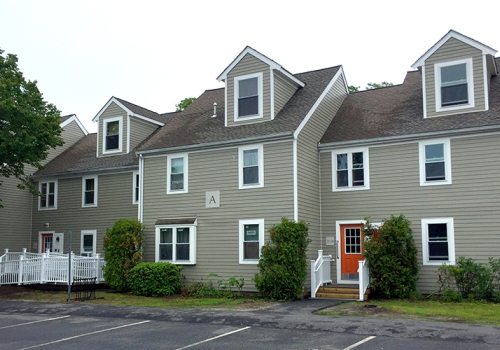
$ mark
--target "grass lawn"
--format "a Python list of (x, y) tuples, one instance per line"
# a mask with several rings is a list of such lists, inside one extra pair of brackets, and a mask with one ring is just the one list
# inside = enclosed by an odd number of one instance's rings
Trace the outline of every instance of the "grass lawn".
[(443, 321), (498, 326), (500, 325), (500, 304), (473, 302), (449, 303), (432, 300), (374, 300), (367, 302), (352, 302), (346, 303), (317, 312), (321, 315), (341, 316), (381, 317), (399, 319), (415, 319), (431, 321)]

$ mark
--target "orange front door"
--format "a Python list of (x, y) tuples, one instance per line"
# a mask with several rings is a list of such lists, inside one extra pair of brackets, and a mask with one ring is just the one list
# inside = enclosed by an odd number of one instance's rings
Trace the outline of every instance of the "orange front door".
[(364, 249), (363, 242), (363, 224), (344, 224), (340, 226), (341, 235), (340, 239), (341, 265), (341, 280), (359, 280), (358, 271), (358, 262), (365, 259), (362, 254)]
[(42, 252), (40, 253), (44, 253), (48, 251), (51, 252), (53, 251), (53, 234), (51, 233), (49, 234), (42, 234), (41, 237), (41, 246)]

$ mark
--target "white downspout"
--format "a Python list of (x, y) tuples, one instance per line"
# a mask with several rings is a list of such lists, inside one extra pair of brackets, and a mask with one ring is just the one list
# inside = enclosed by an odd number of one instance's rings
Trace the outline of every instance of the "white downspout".
[(139, 154), (139, 193), (138, 214), (138, 219), (142, 224), (143, 222), (143, 212), (144, 198), (143, 200), (144, 194), (144, 159), (142, 154)]

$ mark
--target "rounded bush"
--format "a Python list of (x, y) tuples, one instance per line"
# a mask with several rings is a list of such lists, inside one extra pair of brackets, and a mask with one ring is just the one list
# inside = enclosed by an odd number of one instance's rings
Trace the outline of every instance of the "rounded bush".
[(128, 281), (132, 294), (140, 296), (151, 296), (155, 297), (172, 295), (180, 292), (182, 285), (180, 280), (181, 276), (180, 271), (182, 270), (182, 266), (178, 266), (167, 262), (141, 262), (131, 269), (130, 272)]

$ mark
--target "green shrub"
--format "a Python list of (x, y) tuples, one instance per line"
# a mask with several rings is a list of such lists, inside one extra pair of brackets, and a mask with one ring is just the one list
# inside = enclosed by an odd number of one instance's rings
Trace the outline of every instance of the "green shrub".
[(179, 266), (166, 262), (141, 262), (131, 269), (129, 274), (128, 281), (132, 294), (142, 296), (152, 296), (152, 297), (173, 295), (180, 292), (182, 286), (180, 270), (181, 272), (183, 266)]
[(387, 298), (408, 298), (416, 292), (416, 285), (418, 277), (419, 266), (417, 260), (417, 249), (414, 243), (410, 222), (402, 214), (397, 217), (393, 216), (389, 219), (383, 220), (382, 226), (378, 228), (373, 226), (367, 218), (364, 231), (366, 239), (364, 257), (368, 260), (369, 264), (371, 283), (371, 290), (377, 296)]
[[(210, 273), (207, 277), (207, 280), (193, 283), (183, 288), (183, 294), (187, 296), (208, 297), (227, 297), (229, 298), (234, 297), (234, 291), (235, 287), (238, 291), (239, 295), (244, 284), (244, 278), (241, 276), (234, 276), (227, 279), (214, 273)], [(215, 286), (213, 279), (211, 278), (217, 278)]]
[(256, 274), (253, 280), (257, 289), (262, 296), (278, 300), (292, 300), (300, 297), (304, 291), (304, 284), (307, 274), (307, 247), (311, 240), (308, 237), (308, 226), (304, 221), (298, 222), (290, 221), (286, 218), (282, 218), (281, 223), (273, 226), (269, 230), (271, 240), (262, 247), (260, 259), (258, 265), (260, 272)]
[(142, 259), (142, 245), (144, 236), (143, 233), (144, 227), (137, 219), (121, 219), (115, 222), (114, 227), (106, 229), (106, 234), (104, 238), (104, 248), (106, 264), (104, 268), (104, 278), (106, 283), (112, 288), (119, 292), (129, 291), (128, 281), (129, 271)]
[(473, 300), (484, 300), (500, 302), (500, 259), (496, 260), (489, 257), (489, 264), (480, 264), (475, 262), (470, 258), (460, 257), (455, 265), (442, 265), (438, 270), (438, 278), (441, 285), (440, 290), (444, 296), (445, 293), (451, 294), (452, 291), (458, 294), (462, 299)]

